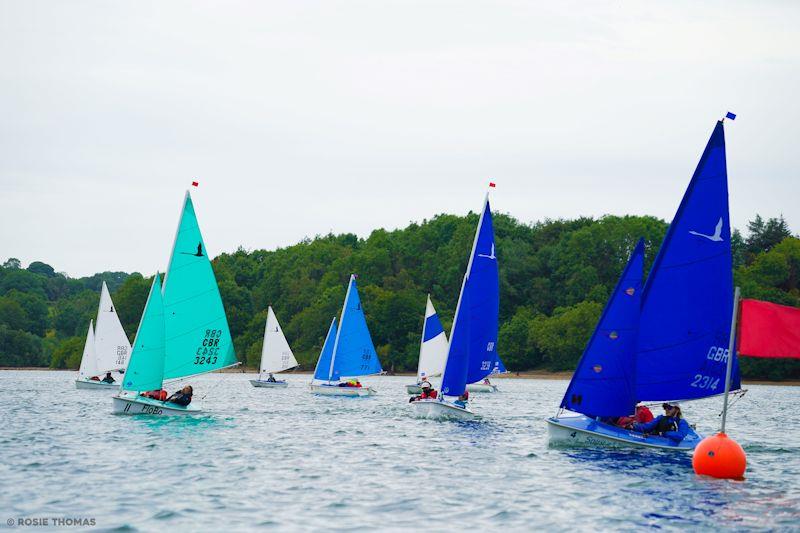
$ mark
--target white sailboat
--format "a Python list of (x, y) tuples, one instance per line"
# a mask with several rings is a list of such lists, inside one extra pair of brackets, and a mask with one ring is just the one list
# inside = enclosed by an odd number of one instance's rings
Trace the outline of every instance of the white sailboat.
[(425, 379), (441, 376), (447, 359), (448, 343), (446, 334), (431, 301), (430, 294), (428, 294), (422, 334), (420, 345), (420, 349), (416, 383), (406, 385), (406, 392), (411, 395), (417, 395), (422, 392), (420, 385), (424, 377)]
[[(297, 367), (298, 363), (293, 353), (271, 306), (269, 306), (268, 310), (261, 356), (259, 377), (255, 380), (250, 380), (251, 386), (263, 388), (285, 388), (289, 384), (284, 380), (275, 380), (271, 374), (291, 369)], [(265, 378), (266, 374), (270, 378)]]
[(125, 370), (131, 350), (130, 344), (119, 319), (105, 281), (102, 284), (96, 326), (91, 321), (85, 344), (78, 377), (75, 382), (76, 388), (93, 390), (104, 389), (119, 389), (119, 383), (114, 381), (110, 382), (102, 381), (106, 373)]

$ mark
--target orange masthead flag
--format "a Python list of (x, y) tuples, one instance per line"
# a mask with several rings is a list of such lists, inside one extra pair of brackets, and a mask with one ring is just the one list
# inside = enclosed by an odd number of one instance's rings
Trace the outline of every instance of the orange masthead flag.
[(739, 337), (739, 354), (743, 356), (770, 358), (793, 358), (800, 359), (800, 308), (790, 307), (752, 299), (743, 299), (741, 305), (741, 313)]

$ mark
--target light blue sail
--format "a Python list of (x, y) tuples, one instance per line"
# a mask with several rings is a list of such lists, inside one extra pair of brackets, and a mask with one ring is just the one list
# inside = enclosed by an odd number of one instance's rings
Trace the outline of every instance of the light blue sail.
[(164, 300), (166, 344), (166, 359), (164, 369), (164, 379), (172, 379), (214, 371), (237, 363), (227, 319), (212, 267), (198, 224), (191, 198), (187, 190), (170, 261), (164, 282), (163, 294)]
[(382, 373), (382, 368), (371, 338), (357, 288), (355, 275), (351, 276), (342, 312), (340, 325), (334, 345), (333, 355), (328, 380), (337, 381), (342, 378)]
[[(636, 398), (640, 401), (702, 398), (724, 392), (733, 295), (731, 243), (724, 130), (722, 122), (718, 122), (704, 151), (651, 270), (643, 292), (636, 361)], [(738, 364), (733, 358), (732, 390), (740, 387)]]
[(136, 392), (162, 389), (165, 355), (165, 332), (164, 311), (162, 295), (162, 287), (158, 272), (154, 277), (134, 342), (130, 360), (123, 378), (122, 389)]
[(328, 381), (330, 376), (330, 366), (332, 358), (334, 345), (337, 332), (337, 320), (335, 316), (332, 321), (322, 347), (315, 370), (314, 375), (314, 380), (323, 380)]
[(465, 391), (467, 384), (476, 382), (491, 374), (498, 358), (496, 347), (498, 332), (499, 304), (499, 280), (491, 211), (487, 195), (480, 218), (470, 258), (461, 291), (451, 332), (449, 351), (442, 382), (442, 393), (451, 396), (459, 396)]
[(641, 293), (644, 270), (644, 241), (640, 239), (633, 252), (602, 314), (579, 362), (561, 403), (561, 407), (593, 417), (623, 416), (633, 412), (636, 402), (634, 376), (636, 342), (641, 303)]

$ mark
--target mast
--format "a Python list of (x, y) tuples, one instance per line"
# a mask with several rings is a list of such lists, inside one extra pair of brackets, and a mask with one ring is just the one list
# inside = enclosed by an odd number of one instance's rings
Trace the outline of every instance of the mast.
[(725, 382), (725, 390), (724, 395), (721, 428), (720, 432), (725, 434), (726, 420), (729, 401), (730, 381), (732, 372), (733, 360), (736, 355), (735, 350), (735, 346), (736, 328), (739, 308), (740, 292), (740, 288), (736, 287), (734, 291), (733, 310), (731, 321), (731, 325)]

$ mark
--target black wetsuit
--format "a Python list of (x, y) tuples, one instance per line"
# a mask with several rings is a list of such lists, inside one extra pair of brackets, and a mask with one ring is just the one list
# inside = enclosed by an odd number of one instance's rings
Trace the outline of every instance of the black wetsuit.
[(165, 401), (175, 403), (179, 405), (186, 406), (190, 404), (192, 399), (192, 394), (185, 394), (179, 390), (171, 396)]

